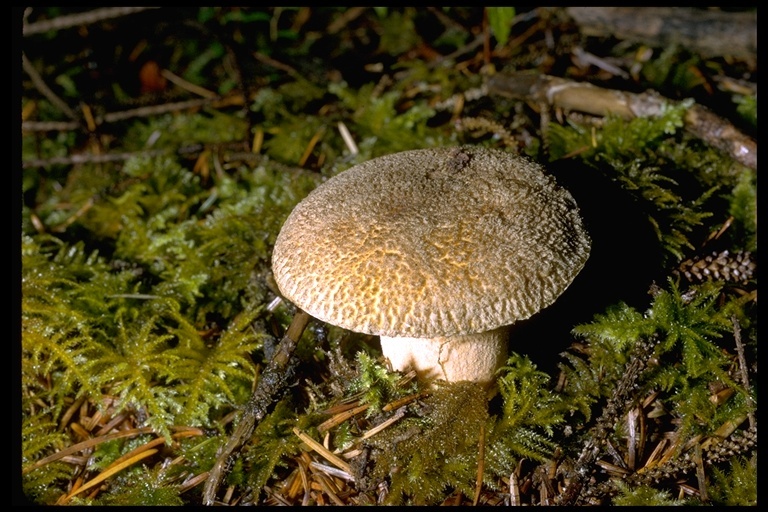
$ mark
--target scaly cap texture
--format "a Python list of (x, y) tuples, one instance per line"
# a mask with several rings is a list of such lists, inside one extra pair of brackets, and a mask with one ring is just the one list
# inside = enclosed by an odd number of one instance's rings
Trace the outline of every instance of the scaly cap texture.
[(455, 147), (406, 151), (369, 160), (335, 176), (315, 189), (291, 213), (277, 238), (273, 254), (273, 272), (280, 291), (288, 299), (318, 319), (357, 332), (388, 336), (429, 337), (483, 332), (524, 319), (552, 303), (568, 287), (587, 261), (591, 245), (574, 199), (535, 163), (518, 155), (477, 147)]

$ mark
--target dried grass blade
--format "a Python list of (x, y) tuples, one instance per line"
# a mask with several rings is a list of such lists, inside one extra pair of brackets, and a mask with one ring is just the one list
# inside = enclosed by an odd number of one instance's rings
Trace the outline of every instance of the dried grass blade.
[(351, 468), (347, 463), (324, 447), (324, 446), (305, 433), (301, 432), (298, 428), (294, 427), (292, 432), (324, 458), (333, 464), (350, 474), (352, 474)]
[(345, 480), (350, 481), (354, 481), (354, 478), (351, 474), (339, 469), (323, 464), (314, 461), (309, 464), (313, 468), (335, 477)]
[(104, 436), (90, 439), (85, 441), (68, 447), (38, 461), (22, 469), (22, 475), (42, 466), (82, 450), (99, 444), (108, 441), (121, 438), (130, 437), (153, 432), (151, 427), (140, 428), (108, 434)]
[(393, 416), (375, 427), (367, 431), (360, 439), (367, 439), (371, 437), (386, 428), (400, 419), (404, 416), (405, 412), (405, 408), (400, 408)]
[(109, 469), (104, 471), (78, 489), (68, 496), (67, 499), (70, 499), (74, 496), (86, 490), (91, 488), (124, 469), (158, 452), (158, 449), (150, 449), (140, 453), (129, 459)]
[(480, 431), (479, 440), (478, 467), (477, 472), (475, 493), (473, 501), (473, 506), (477, 506), (478, 504), (482, 488), (484, 468), (485, 435), (485, 426), (482, 424)]
[(364, 404), (345, 411), (334, 416), (317, 426), (319, 432), (324, 433), (336, 426), (342, 423), (348, 419), (364, 411), (369, 408), (369, 404)]
[(332, 484), (326, 476), (320, 473), (315, 475), (322, 489), (331, 499), (336, 505), (343, 506), (347, 504), (342, 500), (341, 500), (332, 487)]
[(391, 402), (385, 405), (382, 410), (388, 412), (399, 408), (413, 401), (429, 395), (431, 393), (428, 391), (423, 391), (418, 393), (407, 396)]

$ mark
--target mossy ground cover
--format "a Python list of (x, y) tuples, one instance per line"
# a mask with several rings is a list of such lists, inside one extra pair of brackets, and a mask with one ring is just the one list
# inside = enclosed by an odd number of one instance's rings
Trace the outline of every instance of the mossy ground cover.
[[(375, 339), (312, 321), (293, 354), (291, 382), (229, 463), (215, 500), (222, 504), (684, 504), (755, 505), (757, 498), (756, 425), (757, 395), (757, 171), (691, 133), (686, 115), (694, 103), (705, 106), (749, 137), (756, 133), (755, 63), (729, 56), (584, 34), (563, 9), (451, 8), (205, 8), (116, 9), (34, 8), (19, 12), (22, 59), (18, 231), (20, 327), (13, 391), (18, 404), (20, 471), (15, 474), (17, 497), (36, 504), (139, 505), (195, 505), (201, 503), (203, 485), (295, 311), (280, 298), (270, 276), (271, 248), (283, 221), (294, 206), (323, 180), (372, 157), (415, 148), (472, 144), (525, 154), (543, 163), (576, 196), (594, 240), (593, 256), (582, 274), (554, 306), (515, 327), (510, 359), (498, 375), (498, 393), (489, 403), (472, 383), (443, 384), (429, 390), (410, 376), (388, 371)], [(590, 116), (531, 101), (494, 96), (483, 87), (487, 76), (521, 69), (629, 92), (656, 91), (667, 100), (652, 117)]]

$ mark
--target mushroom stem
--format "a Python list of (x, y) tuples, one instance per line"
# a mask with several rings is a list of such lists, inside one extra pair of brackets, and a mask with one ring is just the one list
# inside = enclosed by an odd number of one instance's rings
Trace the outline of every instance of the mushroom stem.
[(394, 370), (404, 371), (414, 369), (421, 380), (440, 379), (451, 382), (458, 381), (474, 381), (488, 387), (495, 382), (495, 373), (506, 361), (508, 354), (508, 342), (509, 326), (504, 326), (493, 330), (480, 333), (429, 338), (390, 337), (380, 336), (382, 352), (389, 360)]

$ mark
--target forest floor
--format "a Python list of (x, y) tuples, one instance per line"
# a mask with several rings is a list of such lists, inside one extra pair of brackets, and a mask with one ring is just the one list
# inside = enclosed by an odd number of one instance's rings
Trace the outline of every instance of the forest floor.
[[(757, 501), (757, 34), (755, 9), (675, 8), (325, 7), (53, 8), (15, 9), (20, 67), (18, 152), (19, 308), (21, 332), (13, 390), (20, 414), (20, 472), (15, 474), (14, 501), (43, 505), (402, 505), (755, 505)], [(498, 393), (489, 400), (473, 382), (427, 383), (389, 368), (376, 337), (348, 331), (309, 317), (282, 297), (271, 274), (272, 247), (287, 215), (318, 185), (361, 162), (406, 150), (467, 144), (522, 155), (540, 163), (577, 201), (592, 241), (592, 253), (582, 273), (552, 306), (513, 327), (509, 359), (497, 375)]]

